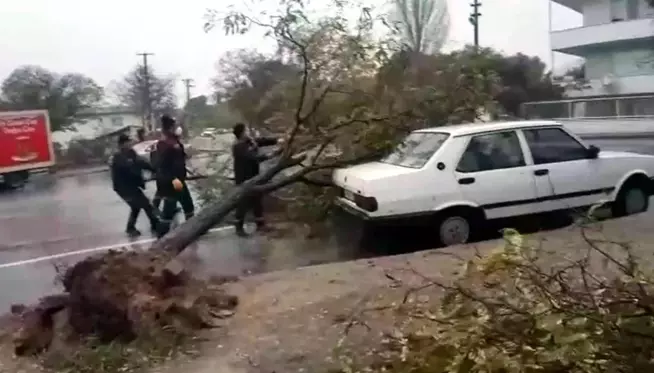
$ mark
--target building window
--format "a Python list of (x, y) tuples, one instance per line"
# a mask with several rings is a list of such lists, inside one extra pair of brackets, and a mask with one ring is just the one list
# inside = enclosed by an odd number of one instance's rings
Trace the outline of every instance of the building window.
[(112, 117), (111, 120), (112, 126), (118, 127), (122, 127), (123, 125), (123, 117), (121, 116), (115, 116), (117, 117)]
[(627, 18), (626, 5), (626, 0), (611, 0), (610, 5), (611, 22), (623, 21)]
[(639, 9), (640, 1), (643, 1), (641, 0), (626, 0), (626, 19), (631, 20), (639, 19)]
[(647, 1), (643, 0), (639, 0), (639, 13), (641, 18), (650, 18), (654, 17), (654, 7), (650, 6)]
[(614, 69), (613, 66), (614, 61), (611, 54), (607, 52), (603, 53), (599, 53), (588, 55), (586, 60), (585, 67), (586, 77), (589, 79), (600, 79), (608, 74), (612, 73)]
[(654, 54), (651, 50), (645, 49), (635, 49), (635, 50), (615, 52), (612, 56), (613, 62), (613, 74), (620, 77), (629, 76), (650, 75), (654, 74)]

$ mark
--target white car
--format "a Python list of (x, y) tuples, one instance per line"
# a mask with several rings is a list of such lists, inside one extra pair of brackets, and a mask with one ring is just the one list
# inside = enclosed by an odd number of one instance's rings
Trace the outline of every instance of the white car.
[(132, 147), (139, 157), (148, 162), (152, 161), (151, 160), (151, 153), (155, 150), (158, 140), (147, 140), (134, 144)]
[(625, 152), (601, 151), (595, 146), (588, 146), (559, 123), (552, 121), (516, 121), (447, 126), (414, 131), (396, 150), (380, 161), (335, 170), (333, 178), (341, 193), (336, 202), (346, 210), (368, 220), (377, 221), (411, 218), (423, 218), (434, 227), (442, 244), (450, 245), (468, 242), (475, 230), (471, 227), (488, 220), (585, 207), (604, 201), (610, 204), (614, 216), (623, 216), (647, 211), (650, 197), (653, 193), (654, 156)]

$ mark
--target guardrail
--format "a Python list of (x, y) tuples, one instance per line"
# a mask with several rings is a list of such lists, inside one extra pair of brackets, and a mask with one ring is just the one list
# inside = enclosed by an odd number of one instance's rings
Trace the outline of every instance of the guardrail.
[(525, 118), (534, 119), (619, 119), (647, 119), (654, 118), (654, 95), (643, 95), (639, 96), (628, 96), (600, 98), (575, 98), (552, 101), (529, 102), (522, 105), (522, 113)]

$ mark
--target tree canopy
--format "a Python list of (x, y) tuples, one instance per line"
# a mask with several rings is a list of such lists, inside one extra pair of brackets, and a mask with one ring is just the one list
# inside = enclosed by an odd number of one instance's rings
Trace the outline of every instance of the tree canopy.
[(153, 68), (149, 65), (147, 73), (142, 65), (137, 65), (120, 81), (117, 84), (114, 92), (119, 100), (122, 104), (140, 112), (144, 117), (147, 115), (146, 82), (149, 82), (149, 94), (150, 106), (154, 115), (158, 116), (162, 114), (174, 112), (176, 105), (177, 98), (175, 92), (175, 78), (158, 75)]
[(417, 53), (433, 54), (439, 52), (442, 48), (447, 40), (449, 33), (450, 22), (447, 1), (443, 0), (392, 0), (389, 17), (398, 35), (400, 43), (404, 49)]
[(27, 65), (16, 68), (2, 83), (0, 101), (0, 106), (6, 110), (24, 110), (45, 109), (49, 111), (51, 126), (52, 131), (66, 130), (74, 122), (80, 112), (98, 103), (103, 98), (103, 89), (90, 78), (78, 73), (72, 73), (58, 74), (39, 66), (31, 65)]
[(208, 127), (215, 128), (231, 128), (236, 122), (242, 120), (239, 116), (229, 109), (228, 104), (223, 102), (210, 103), (208, 97), (204, 95), (200, 95), (190, 99), (185, 106), (184, 110), (185, 114), (189, 118), (185, 122), (189, 124), (191, 130), (200, 131)]

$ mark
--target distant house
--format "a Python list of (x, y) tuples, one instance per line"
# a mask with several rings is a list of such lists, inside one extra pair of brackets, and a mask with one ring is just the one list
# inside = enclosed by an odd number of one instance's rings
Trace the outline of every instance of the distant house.
[(127, 133), (133, 136), (138, 128), (142, 128), (142, 123), (140, 114), (132, 109), (123, 107), (100, 107), (86, 110), (78, 114), (77, 120), (68, 130), (53, 132), (53, 138), (54, 142), (58, 143), (61, 149), (67, 149), (72, 140), (91, 140), (109, 137), (118, 133)]

